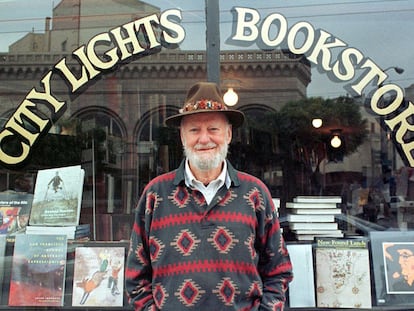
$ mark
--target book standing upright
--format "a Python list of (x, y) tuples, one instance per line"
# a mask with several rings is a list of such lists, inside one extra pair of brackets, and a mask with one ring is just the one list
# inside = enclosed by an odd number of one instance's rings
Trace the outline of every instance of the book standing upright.
[(64, 235), (38, 235), (22, 234), (16, 235), (12, 263), (12, 267), (9, 294), (9, 306), (63, 306), (67, 251), (67, 237)]
[(76, 247), (75, 255), (73, 285), (72, 306), (90, 306), (111, 307), (123, 305), (124, 264), (125, 260), (125, 248), (116, 246), (94, 247)]
[(43, 226), (66, 226), (77, 225), (79, 222), (83, 187), (84, 173), (80, 165), (40, 170), (37, 175), (35, 186), (33, 202), (30, 216), (29, 225), (34, 226), (38, 225)]
[(317, 238), (315, 248), (316, 293), (317, 301), (317, 307), (326, 308), (371, 308), (372, 304), (371, 299), (371, 288), (370, 265), (368, 247), (368, 241), (365, 239), (347, 239)]
[(45, 234), (55, 234), (59, 232), (65, 232), (69, 239), (75, 239), (83, 237), (89, 237), (90, 229), (88, 226), (80, 226), (79, 223), (83, 189), (84, 179), (84, 171), (79, 164), (75, 166), (71, 166), (40, 170), (38, 172), (36, 180), (32, 207), (30, 215), (29, 224), (26, 229), (27, 234), (36, 234), (40, 233)]
[(314, 265), (313, 266), (312, 244), (288, 244), (287, 246), (292, 264), (294, 277), (292, 282), (289, 285), (289, 290), (288, 294), (289, 300), (289, 307), (296, 308), (315, 307), (316, 304), (315, 299)]
[(373, 270), (375, 285), (375, 295), (376, 305), (381, 306), (391, 306), (406, 310), (414, 306), (414, 231), (374, 231), (370, 233)]

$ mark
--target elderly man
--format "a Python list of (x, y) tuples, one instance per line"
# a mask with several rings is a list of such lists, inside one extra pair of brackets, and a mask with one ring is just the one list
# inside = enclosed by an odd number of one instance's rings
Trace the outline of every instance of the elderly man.
[(226, 159), (228, 147), (232, 138), (232, 128), (242, 125), (245, 116), (240, 111), (228, 109), (224, 103), (219, 89), (215, 83), (201, 82), (190, 88), (184, 106), (177, 115), (167, 118), (167, 126), (179, 126), (185, 157), (178, 169), (155, 178), (145, 188), (137, 206), (125, 276), (129, 299), (135, 310), (168, 310), (175, 311), (192, 309), (201, 311), (236, 310), (283, 310), (286, 290), (292, 278), (292, 266), (281, 233), (280, 227), (270, 193), (264, 184), (257, 178), (235, 170)]

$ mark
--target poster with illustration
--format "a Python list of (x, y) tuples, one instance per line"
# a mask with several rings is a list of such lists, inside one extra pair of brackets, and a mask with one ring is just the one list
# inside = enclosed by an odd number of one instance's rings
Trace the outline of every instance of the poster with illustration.
[(73, 285), (72, 306), (98, 306), (102, 307), (107, 306), (123, 306), (124, 290), (123, 291), (124, 275), (125, 247), (113, 246), (99, 247), (85, 246), (76, 248), (75, 255)]
[(380, 232), (371, 232), (370, 234), (373, 264), (373, 269), (375, 281), (375, 293), (377, 305), (396, 306), (407, 306), (414, 305), (414, 232), (410, 231), (382, 231)]

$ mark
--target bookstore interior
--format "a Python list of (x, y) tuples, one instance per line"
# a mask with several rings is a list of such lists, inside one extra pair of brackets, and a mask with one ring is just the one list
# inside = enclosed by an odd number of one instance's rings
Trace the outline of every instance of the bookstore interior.
[(245, 121), (241, 127), (234, 128), (227, 158), (234, 168), (259, 178), (269, 189), (293, 267), (294, 278), (287, 292), (285, 310), (330, 310), (334, 309), (379, 310), (414, 310), (414, 108), (413, 23), (414, 1), (394, 0), (292, 1), (146, 0), (20, 0), (0, 2), (0, 233), (0, 310), (130, 310), (124, 284), (126, 259), (137, 205), (140, 195), (153, 178), (176, 169), (184, 159), (179, 129), (167, 126), (165, 120), (181, 110), (189, 87), (199, 81), (215, 82), (221, 88), (226, 106), (244, 112)]

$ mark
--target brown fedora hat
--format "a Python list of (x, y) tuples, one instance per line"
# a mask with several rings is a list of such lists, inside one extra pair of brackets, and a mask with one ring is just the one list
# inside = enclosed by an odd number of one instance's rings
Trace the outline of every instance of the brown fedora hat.
[(242, 125), (244, 121), (244, 114), (237, 110), (229, 109), (225, 104), (220, 90), (216, 83), (210, 82), (198, 82), (189, 89), (183, 108), (179, 110), (178, 114), (168, 117), (165, 121), (167, 126), (172, 127), (180, 126), (181, 120), (184, 116), (190, 115), (198, 113), (215, 112), (224, 113), (234, 128), (236, 128)]

